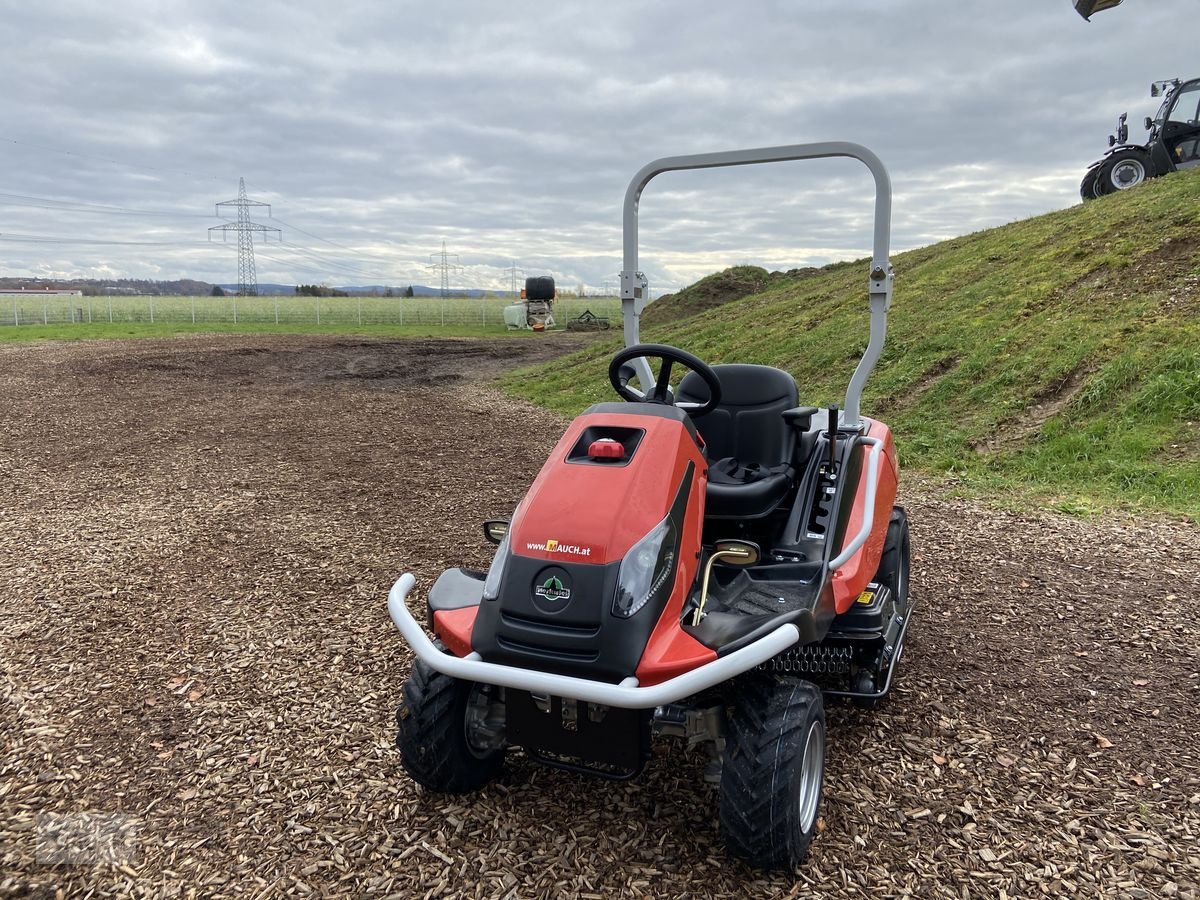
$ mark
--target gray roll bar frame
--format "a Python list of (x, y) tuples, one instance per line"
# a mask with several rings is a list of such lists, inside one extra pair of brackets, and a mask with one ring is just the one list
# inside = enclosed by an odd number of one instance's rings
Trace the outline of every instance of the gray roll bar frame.
[[(875, 180), (875, 197), (872, 262), (868, 285), (870, 317), (870, 342), (850, 380), (845, 399), (843, 426), (859, 427), (859, 409), (862, 390), (883, 349), (886, 336), (886, 320), (892, 297), (893, 274), (889, 259), (891, 211), (891, 181), (883, 162), (865, 146), (849, 142), (821, 142), (659, 158), (645, 165), (634, 177), (626, 190), (623, 213), (623, 265), (620, 280), (625, 346), (630, 347), (640, 342), (640, 315), (649, 299), (648, 280), (638, 268), (638, 210), (641, 194), (651, 180), (663, 172), (727, 167), (808, 159), (843, 157), (857, 159), (866, 165)], [(655, 381), (645, 358), (633, 362), (643, 388)]]

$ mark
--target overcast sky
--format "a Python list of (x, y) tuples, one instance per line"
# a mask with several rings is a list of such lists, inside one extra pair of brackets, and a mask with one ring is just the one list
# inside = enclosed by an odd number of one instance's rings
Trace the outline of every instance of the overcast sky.
[[(1132, 140), (1140, 140), (1151, 80), (1199, 75), (1200, 0), (1132, 0), (1085, 23), (1066, 0), (822, 0), (703, 2), (337, 2), (0, 2), (5, 85), (0, 90), (0, 276), (180, 278), (237, 282), (237, 244), (207, 241), (216, 201), (234, 199), (242, 176), (252, 198), (269, 204), (283, 242), (256, 245), (259, 282), (350, 284), (438, 284), (428, 265), (443, 241), (465, 268), (453, 284), (507, 288), (514, 260), (522, 275), (553, 274), (566, 286), (615, 284), (620, 265), (620, 214), (625, 185), (643, 164), (659, 156), (826, 140), (853, 140), (872, 148), (891, 170), (894, 188), (893, 250), (910, 248), (1078, 203), (1078, 183), (1088, 163), (1100, 156), (1120, 111), (1129, 110)], [(641, 203), (642, 266), (657, 293), (735, 263), (785, 270), (869, 254), (872, 181), (858, 162), (831, 160), (659, 176)]]

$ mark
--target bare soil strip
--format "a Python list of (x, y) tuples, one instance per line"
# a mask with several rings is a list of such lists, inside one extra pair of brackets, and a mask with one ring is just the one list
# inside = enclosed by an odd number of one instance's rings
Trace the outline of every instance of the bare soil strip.
[(408, 569), (426, 586), (445, 565), (487, 563), (479, 520), (510, 512), (564, 426), (560, 418), (492, 392), (482, 380), (504, 367), (554, 356), (565, 344), (548, 341), (357, 341), (329, 337), (205, 337), (165, 341), (0, 347), (0, 896), (269, 896), (300, 895), (515, 897), (709, 896), (864, 897), (1200, 897), (1200, 756), (1195, 735), (1200, 693), (1200, 539), (1194, 526), (1120, 518), (1084, 522), (1055, 515), (1017, 515), (946, 497), (937, 485), (909, 476), (901, 489), (914, 526), (916, 618), (893, 701), (875, 714), (833, 706), (823, 832), (805, 869), (763, 876), (725, 858), (716, 832), (715, 797), (701, 779), (702, 761), (666, 743), (640, 782), (616, 785), (538, 768), (514, 752), (503, 780), (475, 797), (425, 795), (405, 777), (392, 744), (392, 716), (410, 660), (383, 607), (388, 586)]

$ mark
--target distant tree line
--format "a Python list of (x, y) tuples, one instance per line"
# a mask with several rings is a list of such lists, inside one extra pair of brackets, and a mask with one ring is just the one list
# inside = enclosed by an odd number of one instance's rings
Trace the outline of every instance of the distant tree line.
[(294, 293), (299, 296), (326, 297), (347, 297), (350, 295), (345, 291), (336, 289), (323, 285), (296, 285), (294, 289)]

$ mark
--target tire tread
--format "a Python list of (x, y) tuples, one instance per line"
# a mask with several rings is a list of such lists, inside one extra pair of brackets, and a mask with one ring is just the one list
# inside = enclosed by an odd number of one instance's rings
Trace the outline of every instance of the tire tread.
[(480, 789), (497, 775), (503, 763), (503, 750), (498, 750), (482, 758), (473, 754), (467, 746), (464, 731), (465, 705), (472, 685), (438, 672), (417, 659), (402, 689), (403, 702), (397, 713), (397, 743), (403, 766), (413, 779), (430, 790), (446, 793), (466, 793)]
[(800, 864), (807, 855), (816, 825), (806, 834), (797, 834), (791, 782), (813, 714), (825, 722), (821, 694), (817, 685), (804, 681), (754, 677), (739, 686), (737, 701), (731, 715), (726, 744), (720, 794), (720, 828), (729, 851), (757, 868), (785, 868)]

